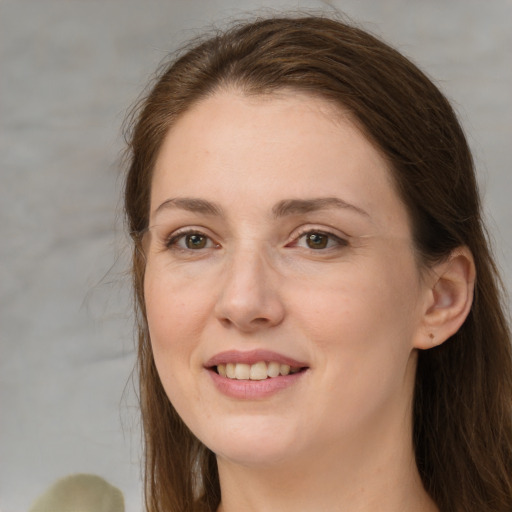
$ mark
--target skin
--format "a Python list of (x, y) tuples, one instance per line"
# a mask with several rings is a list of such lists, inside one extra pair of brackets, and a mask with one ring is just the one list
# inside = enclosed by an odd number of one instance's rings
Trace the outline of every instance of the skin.
[[(177, 411), (196, 436), (217, 454), (222, 494), (221, 511), (371, 511), (437, 511), (423, 488), (415, 465), (412, 443), (411, 409), (417, 350), (432, 345), (430, 316), (436, 307), (435, 278), (420, 268), (413, 248), (408, 214), (394, 187), (385, 160), (346, 115), (320, 99), (293, 91), (262, 97), (247, 97), (235, 90), (217, 92), (184, 114), (168, 133), (156, 163), (151, 192), (150, 229), (146, 238), (145, 301), (154, 357), (164, 388)], [(204, 365), (213, 356), (227, 350), (247, 351), (265, 348), (306, 363), (308, 368), (292, 385), (268, 397), (244, 400), (226, 396), (213, 385), (211, 375)], [(328, 205), (308, 211), (298, 208), (276, 214), (276, 205), (291, 199), (307, 200), (336, 197), (350, 206)], [(328, 244), (324, 249), (308, 245), (305, 233), (321, 235)], [(445, 282), (445, 303), (455, 304), (455, 287)], [(188, 248), (184, 231), (196, 233), (199, 248)], [(200, 203), (174, 201), (186, 197), (214, 203), (216, 212)], [(452, 273), (467, 280), (468, 266), (465, 262)], [(436, 334), (440, 343), (446, 337), (444, 331)], [(435, 318), (447, 319), (436, 309)]]

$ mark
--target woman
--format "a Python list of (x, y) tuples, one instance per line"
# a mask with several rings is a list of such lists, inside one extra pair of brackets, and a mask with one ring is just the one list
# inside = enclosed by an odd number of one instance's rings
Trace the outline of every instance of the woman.
[(161, 72), (154, 86), (133, 114), (129, 135), (130, 164), (125, 189), (127, 220), (134, 240), (133, 271), (139, 326), (139, 366), (145, 445), (146, 506), (149, 511), (318, 510), (510, 511), (512, 507), (512, 371), (509, 332), (500, 300), (499, 281), (486, 241), (472, 161), (464, 135), (448, 102), (420, 70), (393, 49), (362, 30), (331, 19), (308, 17), (266, 19), (239, 25), (195, 44)]

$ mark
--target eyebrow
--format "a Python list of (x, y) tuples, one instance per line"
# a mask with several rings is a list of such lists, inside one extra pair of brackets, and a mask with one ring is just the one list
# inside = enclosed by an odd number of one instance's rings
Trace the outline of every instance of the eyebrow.
[(222, 215), (222, 208), (218, 205), (209, 201), (197, 198), (170, 198), (158, 206), (155, 211), (155, 214), (163, 210), (175, 208), (181, 209), (192, 212), (212, 216), (218, 216)]
[(336, 208), (347, 209), (368, 217), (370, 216), (366, 211), (355, 205), (348, 203), (341, 199), (336, 197), (321, 197), (323, 198), (301, 199), (290, 199), (281, 201), (273, 207), (272, 212), (275, 218), (283, 217), (289, 215), (302, 214), (322, 210)]
[[(322, 198), (302, 199), (288, 199), (280, 201), (272, 208), (272, 214), (274, 218), (279, 218), (291, 215), (295, 215), (309, 213), (315, 211), (337, 208), (338, 209), (348, 209), (369, 218), (369, 214), (364, 210), (337, 197), (320, 197)], [(213, 216), (220, 216), (224, 213), (220, 205), (207, 200), (196, 198), (170, 198), (165, 201), (156, 208), (155, 213), (156, 214), (163, 210), (176, 208), (181, 209), (195, 213)]]

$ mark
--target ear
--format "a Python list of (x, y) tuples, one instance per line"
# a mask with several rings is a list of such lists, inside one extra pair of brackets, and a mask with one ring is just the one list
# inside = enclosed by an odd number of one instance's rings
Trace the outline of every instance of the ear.
[(472, 305), (475, 279), (475, 267), (472, 255), (467, 247), (459, 247), (452, 252), (449, 257), (433, 267), (425, 278), (427, 288), (427, 292), (421, 327), (418, 331), (414, 344), (415, 348), (422, 349), (427, 349), (441, 344), (458, 331), (468, 315)]

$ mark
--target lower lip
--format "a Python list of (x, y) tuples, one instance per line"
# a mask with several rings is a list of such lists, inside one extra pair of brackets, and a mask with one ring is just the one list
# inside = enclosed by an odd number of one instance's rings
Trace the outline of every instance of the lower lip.
[(240, 380), (223, 377), (212, 370), (208, 371), (217, 389), (223, 394), (229, 397), (244, 400), (256, 400), (266, 398), (273, 395), (298, 383), (307, 371), (305, 370), (285, 376), (281, 376), (270, 378), (263, 380)]

